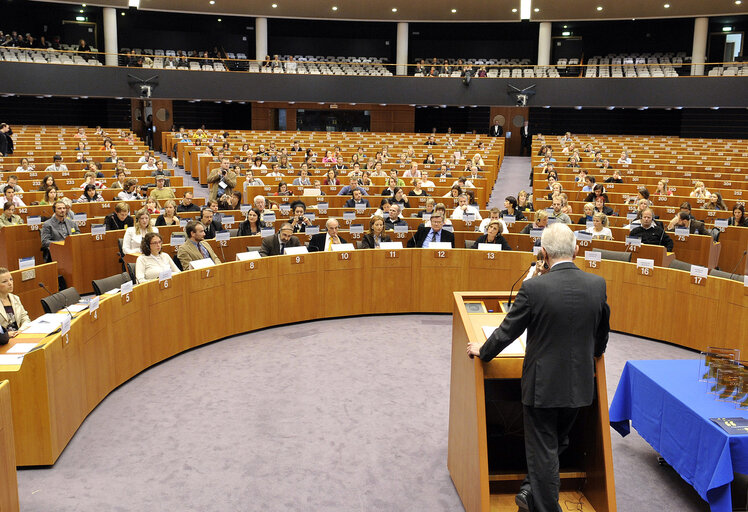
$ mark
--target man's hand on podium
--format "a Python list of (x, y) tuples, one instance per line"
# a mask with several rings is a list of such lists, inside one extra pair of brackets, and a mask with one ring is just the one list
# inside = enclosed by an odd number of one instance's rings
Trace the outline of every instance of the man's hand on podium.
[(467, 353), (471, 359), (475, 356), (479, 356), (480, 354), (480, 347), (481, 349), (483, 343), (468, 343), (467, 346)]

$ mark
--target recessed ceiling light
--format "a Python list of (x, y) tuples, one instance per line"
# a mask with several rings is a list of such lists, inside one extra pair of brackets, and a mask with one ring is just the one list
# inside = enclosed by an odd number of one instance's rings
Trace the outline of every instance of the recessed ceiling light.
[(740, 5), (742, 4), (742, 0), (736, 0), (735, 3), (736, 5)]
[(732, 31), (732, 27), (730, 26), (723, 26), (722, 29), (723, 32), (728, 32)]
[(455, 8), (451, 9), (452, 14), (453, 13), (455, 13), (458, 11), (456, 10), (458, 9)]
[(218, 18), (217, 21), (220, 22), (223, 20), (220, 18)]
[(571, 35), (571, 32), (569, 31), (564, 31), (563, 33), (562, 31), (562, 36), (567, 37)]
[(666, 4), (668, 3), (664, 4), (664, 8), (670, 8), (670, 4)]
[(279, 5), (275, 3), (270, 7), (275, 8), (279, 7), (277, 6)]
[(534, 8), (534, 12), (536, 12), (536, 13), (540, 11), (540, 9), (538, 8)]
[(517, 8), (513, 8), (512, 11), (514, 13), (515, 13), (519, 10)]
[(596, 10), (598, 11), (602, 11), (603, 9), (603, 7), (601, 6), (597, 6)]
[(85, 8), (87, 5), (85, 4), (81, 4), (81, 6)]
[(393, 13), (398, 11), (398, 9), (396, 8), (392, 8), (392, 11)]
[(82, 10), (79, 10), (80, 13), (84, 13), (84, 10), (80, 9)]
[(566, 25), (563, 26), (564, 30), (565, 29), (569, 27)]
[(214, 5), (215, 4), (215, 0), (210, 0), (209, 3), (210, 5)]
[(333, 6), (332, 9), (333, 11), (337, 11), (338, 9), (338, 7), (337, 6)]
[(121, 16), (125, 16), (126, 13), (125, 12), (121, 12)]

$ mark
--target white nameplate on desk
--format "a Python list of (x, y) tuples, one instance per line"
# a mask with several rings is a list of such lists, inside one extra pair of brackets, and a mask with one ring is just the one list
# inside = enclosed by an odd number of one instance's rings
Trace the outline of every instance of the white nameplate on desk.
[(184, 244), (186, 240), (186, 239), (185, 235), (181, 234), (176, 234), (172, 233), (170, 239), (170, 244), (174, 246), (178, 246)]
[(172, 271), (170, 267), (160, 271), (158, 279), (160, 283), (161, 282), (168, 280), (172, 278)]
[(290, 205), (287, 203), (282, 203), (279, 208), (280, 212), (284, 214), (284, 215), (288, 215), (290, 211)]
[(88, 307), (90, 312), (95, 312), (99, 307), (99, 296), (94, 296), (89, 300)]
[(316, 220), (316, 214), (313, 212), (309, 212), (304, 214), (309, 221), (312, 221)]
[(35, 259), (34, 255), (29, 257), (19, 259), (19, 270), (21, 270), (35, 266)]
[(106, 233), (106, 227), (103, 223), (98, 225), (92, 225), (91, 228), (91, 234), (92, 236), (103, 235)]
[(310, 225), (306, 227), (304, 232), (308, 235), (311, 236), (318, 234), (320, 230), (319, 226), (315, 226)]
[(625, 241), (625, 245), (634, 246), (641, 246), (642, 242), (641, 243), (641, 238), (635, 237), (626, 237)]
[(31, 226), (36, 225), (38, 225), (42, 223), (41, 218), (41, 216), (30, 216), (28, 217), (27, 218), (27, 225)]
[(397, 249), (401, 249), (404, 247), (403, 246), (402, 242), (381, 242), (379, 248), (380, 249), (393, 250)]
[(689, 237), (689, 229), (684, 227), (676, 227), (674, 231), (675, 235), (678, 237)]
[(268, 212), (263, 215), (263, 219), (262, 220), (266, 222), (275, 222), (276, 218), (275, 213), (271, 212)]
[(470, 212), (465, 212), (463, 216), (463, 221), (466, 222), (474, 222), (476, 217), (474, 213)]
[(285, 254), (288, 255), (300, 255), (309, 253), (307, 247), (302, 245), (303, 246), (293, 247), (286, 247), (285, 250)]
[(594, 227), (594, 223), (591, 221), (587, 221), (586, 224), (586, 228), (588, 231), (592, 231)]
[(217, 241), (226, 241), (230, 240), (230, 232), (227, 230), (224, 230), (216, 232), (215, 239)]
[(442, 229), (447, 231), (452, 232), (454, 231), (454, 226), (451, 224), (444, 224)]
[(321, 195), (321, 189), (317, 188), (305, 188), (303, 191), (303, 196), (317, 196)]
[(728, 219), (715, 219), (714, 224), (715, 227), (720, 228), (727, 228), (729, 224), (728, 223)]
[(324, 202), (320, 203), (319, 202), (316, 206), (318, 211), (322, 214), (326, 214), (327, 211), (329, 207), (328, 203)]
[(639, 258), (636, 263), (637, 267), (640, 268), (644, 268), (653, 269), (654, 267), (654, 261), (653, 259), (649, 259)]
[(190, 221), (187, 219), (180, 219), (179, 222), (180, 227), (184, 228), (188, 223)]
[(431, 213), (424, 213), (422, 217), (422, 218), (424, 222), (428, 222), (430, 219), (432, 215)]
[(130, 280), (120, 285), (120, 294), (123, 295), (132, 292), (133, 288), (133, 284)]
[(690, 275), (696, 277), (700, 277), (704, 278), (708, 277), (708, 268), (703, 266), (693, 265), (691, 265), (690, 271)]
[(356, 250), (353, 244), (351, 243), (343, 243), (341, 244), (331, 244), (331, 251), (334, 252), (343, 252)]
[(73, 217), (73, 220), (76, 222), (85, 222), (87, 219), (87, 214), (85, 213), (75, 213)]
[(232, 224), (236, 221), (235, 220), (233, 215), (223, 215), (221, 219), (221, 224), (223, 225)]
[(497, 251), (497, 252), (502, 250), (502, 248), (501, 244), (491, 243), (479, 243), (478, 246), (478, 250), (485, 251)]
[(531, 228), (530, 230), (530, 234), (531, 238), (539, 238), (541, 237), (543, 232), (543, 228)]
[(240, 205), (240, 210), (243, 215), (246, 216), (247, 212), (251, 209), (252, 209), (252, 205), (247, 204), (244, 204)]
[(601, 252), (599, 251), (585, 251), (585, 260), (588, 261), (597, 261), (597, 262), (601, 261)]
[(577, 240), (580, 241), (592, 241), (592, 234), (584, 231), (575, 231), (574, 233)]
[[(259, 259), (261, 258), (261, 254), (257, 251), (251, 251), (247, 252), (236, 253), (236, 261), (249, 261)], [(286, 250), (286, 254), (287, 253), (290, 248)]]
[(191, 261), (189, 265), (191, 269), (202, 269), (211, 267), (216, 265), (210, 257), (206, 258)]
[(349, 231), (350, 233), (354, 234), (359, 233), (363, 233), (364, 231), (364, 226), (360, 224), (355, 224), (350, 226)]
[(264, 237), (271, 236), (275, 234), (275, 232), (273, 228), (263, 228), (261, 231), (261, 236)]
[(452, 249), (452, 244), (449, 242), (430, 242), (428, 248), (431, 249), (436, 249), (440, 250), (447, 249)]
[(515, 223), (516, 221), (516, 217), (512, 215), (505, 215), (502, 219), (506, 225), (511, 225)]
[(408, 225), (406, 224), (399, 224), (394, 226), (394, 232), (397, 233), (407, 233), (408, 229)]
[(350, 221), (355, 220), (356, 216), (356, 213), (354, 212), (344, 212), (343, 215), (343, 219), (346, 220)]
[(635, 212), (628, 212), (626, 216), (627, 220), (632, 221), (636, 219), (637, 215), (637, 213)]

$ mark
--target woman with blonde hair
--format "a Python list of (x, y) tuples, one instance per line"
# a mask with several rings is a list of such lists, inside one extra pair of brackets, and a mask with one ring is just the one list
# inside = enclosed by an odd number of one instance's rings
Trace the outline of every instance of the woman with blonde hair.
[(695, 198), (709, 198), (711, 194), (706, 188), (704, 183), (701, 181), (697, 181), (694, 185), (694, 190), (690, 193), (690, 197)]
[(373, 248), (378, 248), (382, 242), (390, 242), (391, 238), (385, 233), (384, 218), (379, 215), (373, 215), (370, 220), (370, 228), (369, 232), (363, 236), (362, 245), (362, 249)]
[(141, 254), (141, 243), (144, 236), (148, 233), (158, 233), (158, 229), (151, 226), (150, 219), (150, 215), (146, 209), (140, 209), (135, 215), (135, 221), (134, 226), (126, 229), (123, 244), (123, 250), (124, 254)]
[(608, 216), (601, 212), (595, 212), (593, 215), (593, 226), (591, 230), (590, 230), (594, 239), (609, 240), (613, 239), (612, 233), (608, 225)]

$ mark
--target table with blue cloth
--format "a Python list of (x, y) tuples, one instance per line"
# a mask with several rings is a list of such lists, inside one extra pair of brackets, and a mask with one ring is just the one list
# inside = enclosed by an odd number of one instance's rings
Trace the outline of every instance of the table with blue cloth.
[(699, 359), (683, 360), (627, 361), (610, 407), (610, 425), (624, 437), (630, 432), (629, 420), (637, 431), (709, 504), (713, 512), (728, 512), (732, 510), (730, 488), (734, 473), (748, 473), (748, 435), (730, 435), (709, 419), (748, 416), (747, 412), (735, 408), (734, 403), (718, 401), (707, 390), (707, 383), (699, 381)]

